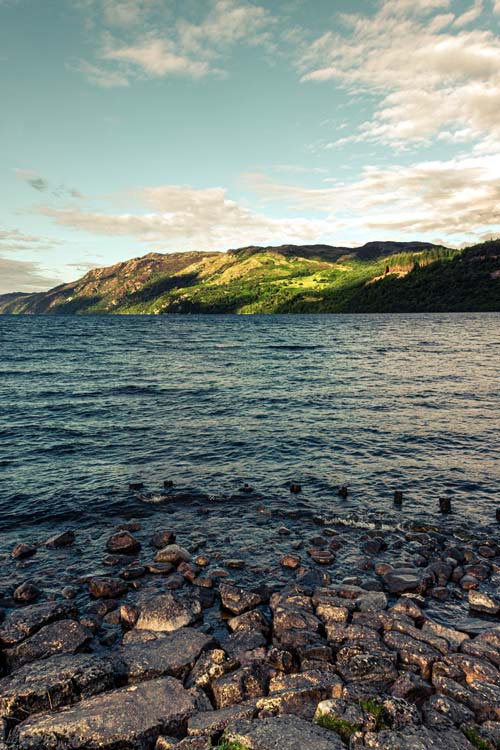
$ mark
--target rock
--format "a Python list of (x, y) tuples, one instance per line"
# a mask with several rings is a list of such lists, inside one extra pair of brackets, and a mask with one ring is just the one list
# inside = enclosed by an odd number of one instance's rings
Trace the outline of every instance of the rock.
[(210, 684), (216, 679), (236, 669), (239, 665), (238, 661), (228, 657), (224, 650), (220, 649), (214, 649), (206, 653), (202, 653), (185, 683), (187, 687), (191, 687), (195, 686), (201, 688), (207, 692), (210, 692)]
[(433, 664), (441, 658), (440, 652), (426, 643), (417, 640), (406, 634), (393, 631), (387, 631), (384, 636), (385, 643), (391, 648), (397, 651), (399, 660), (408, 665), (414, 665), (419, 668), (422, 677), (426, 680), (430, 679)]
[(37, 586), (29, 582), (24, 582), (14, 590), (13, 597), (16, 602), (21, 603), (28, 604), (36, 600), (40, 594), (40, 591)]
[(34, 545), (23, 543), (18, 543), (13, 549), (10, 556), (14, 559), (25, 559), (32, 556), (36, 553), (37, 549)]
[(128, 581), (133, 581), (144, 576), (146, 573), (146, 567), (138, 564), (139, 563), (132, 563), (126, 567), (121, 571), (120, 576), (123, 580)]
[(146, 569), (148, 573), (159, 575), (167, 575), (171, 573), (176, 568), (170, 563), (157, 563), (153, 562), (146, 565)]
[(116, 652), (116, 657), (119, 663), (118, 667), (122, 675), (126, 677), (129, 682), (139, 682), (166, 675), (183, 679), (194, 664), (199, 655), (213, 643), (212, 637), (192, 628), (183, 628), (167, 634), (145, 631), (130, 631), (144, 635), (149, 633), (150, 637), (145, 638), (143, 642), (129, 642)]
[(401, 673), (390, 689), (390, 693), (395, 697), (402, 698), (411, 703), (421, 706), (433, 693), (433, 687), (419, 676), (411, 672)]
[(455, 725), (459, 726), (463, 724), (474, 720), (474, 712), (462, 704), (444, 695), (435, 694), (429, 697), (422, 709), (426, 724), (431, 728), (438, 729)]
[(216, 707), (220, 709), (258, 697), (262, 696), (266, 694), (269, 682), (269, 670), (264, 662), (253, 662), (247, 665), (216, 679), (212, 684), (212, 690)]
[(500, 603), (487, 594), (476, 590), (470, 590), (468, 593), (469, 608), (473, 611), (494, 616), (500, 614)]
[(75, 617), (77, 614), (76, 606), (72, 603), (67, 601), (53, 601), (36, 604), (22, 609), (10, 611), (2, 624), (0, 631), (0, 644), (6, 646), (11, 646), (34, 634), (44, 626), (55, 621)]
[(315, 713), (318, 702), (327, 698), (340, 697), (343, 691), (343, 684), (338, 675), (327, 670), (312, 670), (298, 674), (285, 674), (281, 673), (271, 678), (269, 686), (269, 696), (257, 699), (256, 704), (259, 711), (259, 716), (290, 714), (311, 720)]
[(301, 566), (301, 560), (300, 556), (285, 554), (280, 559), (280, 563), (283, 567), (288, 568), (294, 570)]
[(364, 737), (364, 744), (356, 746), (365, 750), (431, 750), (473, 750), (473, 747), (461, 732), (451, 729), (445, 732), (438, 732), (422, 728), (409, 728), (399, 732), (384, 730), (378, 733), (367, 733)]
[(140, 613), (136, 624), (136, 628), (141, 630), (162, 631), (168, 632), (173, 631), (185, 626), (191, 625), (200, 615), (202, 610), (201, 605), (199, 600), (195, 598), (185, 601), (175, 597), (172, 593), (168, 592), (140, 604)]
[(397, 679), (398, 675), (393, 659), (383, 653), (371, 652), (373, 653), (357, 653), (339, 668), (339, 672), (346, 682), (358, 683), (364, 685), (371, 685), (379, 689), (387, 688)]
[(46, 625), (21, 643), (9, 649), (5, 650), (4, 655), (5, 661), (10, 670), (14, 670), (27, 663), (59, 653), (74, 653), (84, 647), (91, 640), (91, 633), (78, 622), (74, 620), (61, 620), (56, 622)]
[(421, 578), (415, 571), (415, 573), (404, 570), (394, 570), (387, 573), (382, 577), (389, 593), (394, 594), (399, 594), (407, 592), (411, 592), (419, 590), (421, 586)]
[(139, 541), (130, 533), (127, 531), (121, 531), (114, 534), (107, 540), (106, 549), (113, 554), (135, 554), (139, 552), (141, 548)]
[(229, 745), (233, 744), (249, 750), (344, 750), (344, 745), (340, 739), (335, 733), (294, 716), (282, 716), (266, 718), (256, 720), (240, 719), (230, 723), (223, 734), (223, 738)]
[(91, 597), (110, 599), (118, 598), (123, 595), (128, 591), (128, 587), (124, 581), (118, 578), (108, 577), (95, 577), (89, 580), (88, 586)]
[(197, 709), (196, 698), (192, 691), (185, 690), (180, 682), (173, 678), (166, 677), (119, 689), (83, 700), (78, 704), (54, 714), (44, 714), (29, 718), (13, 730), (9, 746), (13, 750), (108, 750), (142, 750), (152, 747), (157, 737), (163, 734), (177, 736)]
[(28, 715), (50, 710), (74, 703), (82, 699), (115, 687), (115, 676), (112, 661), (91, 655), (78, 654), (76, 655), (58, 655), (25, 665), (11, 675), (0, 680), (0, 716), (16, 722), (23, 721)]
[(252, 703), (246, 704), (245, 703), (217, 710), (198, 713), (189, 719), (188, 724), (188, 736), (208, 736), (213, 739), (220, 735), (231, 721), (238, 719), (250, 719), (254, 718), (257, 712), (256, 706)]
[(222, 582), (219, 587), (219, 590), (223, 606), (230, 611), (238, 615), (242, 614), (247, 611), (253, 609), (262, 602), (262, 597), (257, 593), (243, 589), (227, 583)]
[(44, 544), (49, 548), (59, 548), (72, 545), (75, 540), (75, 533), (71, 530), (67, 530), (67, 531), (57, 534), (49, 538)]
[(356, 607), (361, 612), (369, 612), (381, 610), (386, 610), (388, 602), (386, 594), (383, 592), (372, 591), (374, 592), (368, 592), (360, 595), (356, 601)]
[(170, 563), (177, 565), (183, 562), (189, 562), (191, 558), (190, 553), (184, 548), (176, 544), (169, 544), (157, 552), (154, 558), (155, 562)]
[(263, 614), (258, 610), (251, 610), (243, 614), (230, 618), (227, 622), (228, 627), (232, 632), (241, 631), (258, 631), (266, 635), (270, 629), (267, 621)]
[(152, 535), (151, 542), (152, 546), (158, 549), (162, 549), (169, 545), (175, 543), (176, 539), (176, 535), (174, 531), (170, 530), (159, 530)]

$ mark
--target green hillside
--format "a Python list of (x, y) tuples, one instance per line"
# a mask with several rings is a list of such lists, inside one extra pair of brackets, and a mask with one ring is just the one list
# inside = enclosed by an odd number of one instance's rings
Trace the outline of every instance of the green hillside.
[(318, 245), (308, 246), (250, 247), (224, 253), (195, 253), (151, 254), (107, 268), (92, 270), (76, 282), (62, 285), (46, 293), (0, 296), (0, 313), (56, 313), (61, 314), (104, 313), (140, 314), (191, 313), (289, 313), (455, 311), (500, 311), (500, 239), (462, 250), (449, 249), (422, 243), (373, 242), (355, 249)]

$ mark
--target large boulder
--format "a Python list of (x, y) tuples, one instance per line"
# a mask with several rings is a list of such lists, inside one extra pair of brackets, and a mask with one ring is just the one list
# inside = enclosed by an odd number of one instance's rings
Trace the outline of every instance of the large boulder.
[(246, 719), (237, 720), (229, 724), (223, 736), (227, 743), (240, 746), (246, 750), (319, 750), (344, 750), (344, 745), (338, 736), (333, 732), (316, 726), (309, 722), (294, 716), (278, 716), (253, 721)]
[(49, 601), (10, 611), (2, 624), (0, 630), (0, 645), (11, 646), (34, 634), (44, 626), (55, 621), (76, 616), (77, 610), (73, 603), (66, 601)]
[(184, 732), (188, 719), (197, 711), (197, 695), (192, 691), (186, 690), (179, 681), (170, 676), (111, 691), (82, 701), (78, 704), (54, 714), (43, 714), (29, 718), (15, 728), (11, 736), (9, 747), (15, 750), (103, 750), (145, 750), (153, 747), (158, 735), (177, 736)]
[(28, 715), (50, 710), (74, 703), (83, 698), (91, 696), (115, 687), (115, 679), (114, 668), (111, 660), (86, 654), (57, 655), (47, 659), (40, 660), (24, 666), (14, 673), (0, 680), (0, 718), (6, 718), (18, 722), (24, 720)]
[(212, 637), (200, 631), (190, 628), (183, 628), (167, 634), (144, 631), (130, 631), (130, 635), (139, 634), (151, 636), (140, 641), (128, 641), (117, 653), (118, 667), (129, 682), (138, 682), (166, 675), (183, 678), (192, 667), (199, 655), (213, 643)]
[(5, 663), (11, 671), (17, 669), (23, 665), (41, 658), (45, 658), (57, 653), (75, 653), (83, 648), (91, 639), (91, 632), (74, 620), (61, 620), (47, 625), (21, 643), (4, 652)]
[(199, 600), (195, 598), (184, 600), (177, 598), (169, 592), (146, 601), (140, 605), (140, 613), (136, 625), (137, 629), (156, 631), (163, 631), (167, 632), (174, 631), (182, 627), (190, 625), (200, 616), (202, 607)]

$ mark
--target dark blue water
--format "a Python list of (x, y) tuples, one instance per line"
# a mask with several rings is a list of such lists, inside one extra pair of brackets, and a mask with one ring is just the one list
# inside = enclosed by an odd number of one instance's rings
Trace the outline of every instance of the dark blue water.
[[(164, 479), (173, 479), (178, 490), (192, 489), (227, 496), (249, 481), (264, 498), (291, 504), (298, 501), (287, 492), (292, 478), (304, 485), (300, 503), (318, 511), (332, 510), (338, 506), (337, 485), (347, 483), (351, 492), (344, 508), (392, 512), (392, 493), (397, 487), (406, 491), (405, 515), (436, 516), (437, 495), (450, 494), (457, 516), (477, 521), (490, 520), (498, 501), (500, 316), (495, 314), (330, 316), (0, 317), (0, 524), (4, 531), (38, 528), (74, 521), (85, 524), (120, 516), (154, 513)], [(128, 492), (128, 482), (145, 481), (145, 495)]]

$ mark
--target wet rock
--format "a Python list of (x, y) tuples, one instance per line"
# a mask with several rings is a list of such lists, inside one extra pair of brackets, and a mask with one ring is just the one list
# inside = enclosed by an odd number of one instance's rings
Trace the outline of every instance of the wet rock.
[(476, 590), (470, 590), (468, 593), (469, 608), (473, 611), (493, 616), (500, 614), (500, 603), (487, 594)]
[(49, 548), (59, 548), (69, 546), (73, 544), (75, 540), (75, 533), (71, 530), (67, 530), (67, 531), (54, 535), (47, 540), (44, 544)]
[(45, 658), (55, 653), (74, 653), (83, 648), (91, 640), (91, 633), (75, 620), (61, 620), (45, 626), (21, 643), (4, 652), (5, 661), (10, 670), (15, 670), (23, 665), (41, 658)]
[(382, 577), (389, 593), (394, 594), (398, 594), (416, 591), (421, 588), (421, 579), (417, 572), (413, 572), (405, 570), (394, 570), (387, 573)]
[(226, 742), (238, 744), (243, 748), (250, 750), (319, 750), (344, 750), (344, 745), (336, 734), (295, 716), (282, 715), (282, 716), (273, 717), (256, 720), (240, 719), (229, 724), (224, 733), (223, 737)]
[(182, 562), (189, 562), (191, 558), (190, 552), (184, 548), (177, 544), (169, 544), (158, 551), (154, 557), (155, 562), (170, 563), (174, 565), (178, 565)]
[(13, 593), (13, 599), (19, 603), (28, 604), (36, 600), (40, 596), (40, 591), (37, 586), (29, 582), (25, 582), (18, 586)]
[(154, 563), (147, 563), (146, 568), (147, 572), (152, 574), (159, 575), (167, 575), (171, 573), (176, 568), (170, 563), (158, 563), (152, 562)]
[(118, 578), (108, 577), (95, 577), (89, 580), (88, 585), (89, 591), (92, 597), (97, 599), (101, 598), (108, 599), (113, 599), (118, 598), (125, 594), (128, 590), (126, 583)]
[(183, 600), (170, 593), (165, 593), (140, 604), (140, 613), (136, 624), (136, 628), (141, 630), (162, 631), (170, 632), (185, 626), (191, 625), (200, 615), (202, 610), (201, 605), (199, 600), (193, 597), (191, 599)]
[(171, 530), (159, 530), (152, 535), (151, 542), (152, 546), (158, 549), (162, 549), (169, 545), (175, 543), (176, 539), (176, 534)]
[(262, 598), (260, 594), (240, 588), (231, 584), (225, 583), (220, 583), (219, 590), (222, 603), (225, 608), (238, 615), (242, 614), (247, 611), (253, 609), (262, 602)]
[(213, 642), (212, 637), (192, 628), (182, 628), (169, 634), (145, 631), (137, 631), (143, 635), (149, 633), (150, 637), (140, 642), (128, 642), (115, 654), (119, 664), (119, 672), (130, 682), (139, 682), (166, 675), (183, 679), (192, 667), (202, 651), (206, 650)]
[(127, 581), (133, 581), (144, 576), (146, 573), (146, 569), (144, 566), (137, 564), (132, 564), (121, 570), (120, 577)]
[(301, 560), (300, 556), (295, 555), (285, 554), (280, 559), (280, 563), (283, 567), (288, 568), (294, 570), (301, 566)]
[(50, 710), (74, 703), (82, 699), (115, 687), (115, 676), (112, 662), (108, 659), (99, 658), (94, 655), (76, 654), (78, 655), (57, 655), (24, 666), (11, 675), (0, 680), (0, 716), (17, 722), (22, 721), (29, 715)]
[(73, 586), (65, 586), (61, 591), (61, 595), (66, 599), (73, 599), (77, 596), (78, 592), (78, 588)]
[(119, 689), (83, 700), (78, 704), (54, 714), (44, 714), (30, 718), (15, 728), (9, 746), (15, 750), (113, 750), (118, 747), (124, 750), (143, 750), (152, 746), (160, 734), (178, 736), (191, 716), (196, 712), (196, 695), (185, 689), (179, 681), (170, 676)]
[(10, 556), (14, 559), (25, 559), (32, 556), (36, 553), (37, 549), (34, 545), (23, 543), (18, 543), (13, 549)]
[(258, 697), (265, 695), (267, 692), (269, 681), (269, 670), (267, 666), (264, 662), (254, 662), (216, 679), (211, 686), (216, 708), (220, 709)]
[(72, 603), (67, 601), (55, 601), (53, 602), (45, 602), (29, 606), (22, 609), (12, 610), (7, 616), (1, 626), (0, 631), (0, 644), (7, 646), (13, 645), (34, 634), (44, 626), (55, 621), (75, 617), (77, 614), (76, 606)]
[(138, 553), (142, 547), (139, 542), (129, 531), (121, 531), (114, 534), (107, 540), (106, 549), (113, 554), (124, 554), (129, 555)]

